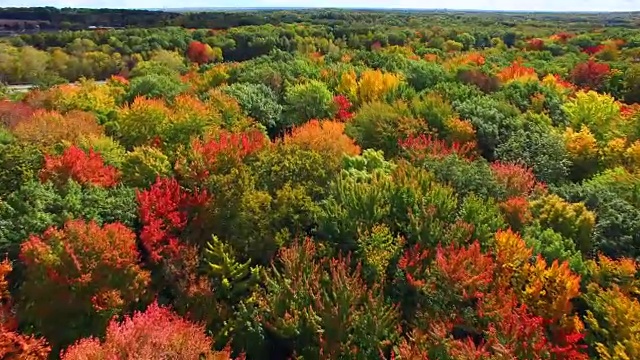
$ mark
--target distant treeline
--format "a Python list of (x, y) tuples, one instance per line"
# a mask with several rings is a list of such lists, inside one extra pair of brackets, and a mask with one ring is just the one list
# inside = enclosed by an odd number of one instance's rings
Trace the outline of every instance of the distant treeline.
[(18, 28), (29, 28), (37, 24), (42, 30), (74, 30), (85, 29), (90, 26), (105, 27), (141, 27), (180, 26), (194, 28), (226, 29), (239, 26), (307, 22), (318, 24), (365, 23), (395, 22), (399, 25), (409, 20), (427, 16), (442, 16), (445, 12), (448, 16), (459, 17), (480, 18), (484, 20), (505, 25), (531, 21), (562, 21), (570, 25), (589, 25), (633, 27), (640, 26), (640, 12), (614, 13), (530, 13), (484, 12), (433, 10), (429, 11), (411, 10), (380, 11), (370, 10), (318, 9), (310, 10), (268, 10), (206, 11), (202, 9), (180, 12), (177, 10), (165, 11), (112, 9), (57, 8), (51, 7), (0, 8), (0, 29), (10, 30)]

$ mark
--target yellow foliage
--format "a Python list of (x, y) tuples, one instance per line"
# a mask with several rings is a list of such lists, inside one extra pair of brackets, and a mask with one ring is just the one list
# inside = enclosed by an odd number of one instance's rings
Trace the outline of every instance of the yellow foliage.
[(339, 162), (343, 155), (347, 155), (354, 156), (360, 154), (360, 148), (344, 132), (345, 124), (341, 122), (325, 120), (321, 121), (317, 120), (311, 120), (303, 125), (294, 129), (290, 135), (286, 135), (284, 141), (287, 144), (294, 144), (306, 149), (313, 150), (326, 155)]
[(367, 70), (362, 73), (360, 79), (358, 86), (358, 93), (359, 99), (362, 103), (382, 100), (384, 96), (394, 90), (400, 85), (401, 79), (399, 75), (391, 73), (384, 73), (379, 70)]
[(622, 164), (625, 156), (626, 144), (626, 138), (615, 138), (607, 142), (607, 143), (602, 152), (602, 157), (604, 162), (608, 167), (612, 167), (617, 166)]
[(532, 250), (528, 247), (522, 238), (516, 233), (509, 229), (506, 231), (498, 231), (495, 236), (495, 243), (497, 259), (497, 263), (505, 270), (509, 273), (514, 274), (521, 274), (525, 268), (525, 264), (527, 264), (532, 254)]
[(622, 291), (618, 286), (614, 285), (608, 289), (604, 289), (592, 282), (588, 287), (585, 298), (591, 309), (586, 312), (585, 321), (589, 328), (589, 332), (594, 336), (587, 337), (593, 339), (591, 344), (596, 350), (601, 359), (620, 360), (627, 359), (631, 360), (640, 358), (640, 304), (637, 299), (629, 296)]
[(574, 131), (572, 128), (567, 128), (564, 134), (564, 139), (566, 148), (572, 161), (582, 164), (591, 162), (598, 159), (598, 148), (596, 139), (588, 127), (583, 125), (579, 132)]
[(562, 322), (566, 325), (581, 326), (574, 322), (568, 322), (567, 318), (570, 314), (572, 310), (572, 306), (571, 301), (580, 295), (580, 276), (576, 275), (572, 273), (567, 262), (560, 263), (556, 260), (549, 266), (541, 256), (539, 256), (534, 264), (527, 263), (524, 270), (526, 282), (523, 288), (515, 287), (519, 294), (520, 299), (531, 309), (533, 313), (544, 318)]
[(337, 92), (344, 95), (348, 96), (352, 99), (356, 99), (358, 85), (357, 82), (357, 77), (355, 71), (352, 70), (347, 72), (342, 73), (340, 78), (340, 82), (337, 88)]
[(591, 281), (605, 288), (615, 285), (626, 294), (636, 295), (640, 295), (640, 281), (636, 278), (639, 268), (635, 260), (628, 258), (624, 258), (613, 260), (603, 255), (599, 255), (597, 260), (589, 260), (586, 264)]
[(633, 172), (637, 172), (640, 168), (640, 140), (637, 140), (629, 146), (626, 150), (624, 154), (625, 160), (629, 167)]
[(462, 144), (466, 143), (475, 142), (476, 138), (476, 132), (471, 122), (457, 118), (451, 118), (445, 121), (445, 128), (448, 133), (448, 140)]
[(118, 87), (98, 85), (95, 81), (90, 80), (83, 81), (78, 85), (62, 85), (52, 90), (60, 95), (54, 97), (53, 105), (55, 109), (65, 112), (76, 110), (91, 111), (100, 114), (106, 114), (112, 111), (116, 106), (116, 98), (124, 93), (123, 89)]
[(591, 234), (595, 225), (595, 214), (587, 209), (584, 203), (569, 203), (565, 201), (557, 195), (553, 194), (549, 194), (530, 202), (531, 211), (534, 216), (543, 226), (552, 228), (553, 230), (574, 241), (578, 249), (584, 253), (591, 249)]
[(99, 136), (103, 135), (104, 131), (97, 121), (94, 115), (86, 112), (78, 111), (72, 111), (64, 115), (53, 111), (37, 110), (30, 118), (19, 123), (13, 131), (14, 135), (20, 140), (34, 144), (45, 150), (52, 150), (56, 145), (66, 143), (77, 144), (82, 137), (94, 135)]

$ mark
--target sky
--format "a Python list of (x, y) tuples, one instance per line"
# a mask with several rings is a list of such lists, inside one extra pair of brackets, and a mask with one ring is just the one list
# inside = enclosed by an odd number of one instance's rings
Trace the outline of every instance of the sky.
[(1, 7), (25, 6), (84, 7), (95, 8), (107, 7), (112, 8), (156, 8), (199, 7), (329, 7), (352, 8), (404, 8), (431, 9), (436, 8), (461, 9), (500, 10), (553, 11), (640, 11), (640, 0), (506, 0), (394, 0), (266, 0), (183, 0), (179, 1), (173, 0), (0, 0)]

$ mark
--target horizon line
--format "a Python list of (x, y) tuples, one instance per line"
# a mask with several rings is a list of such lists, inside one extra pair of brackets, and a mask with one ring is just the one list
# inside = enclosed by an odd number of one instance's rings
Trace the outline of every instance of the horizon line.
[(265, 11), (270, 10), (339, 10), (356, 11), (360, 10), (375, 11), (426, 11), (437, 12), (435, 11), (454, 12), (517, 13), (536, 13), (595, 14), (624, 13), (640, 13), (640, 10), (568, 10), (536, 10), (524, 9), (516, 10), (486, 9), (460, 8), (438, 8), (416, 7), (333, 7), (311, 6), (256, 6), (234, 7), (230, 6), (212, 7), (205, 6), (179, 7), (146, 8), (128, 7), (85, 7), (41, 6), (0, 6), (0, 9), (36, 9), (41, 8), (74, 9), (109, 10), (140, 10), (164, 12), (186, 10), (194, 10), (204, 12), (208, 12), (236, 10), (261, 10)]

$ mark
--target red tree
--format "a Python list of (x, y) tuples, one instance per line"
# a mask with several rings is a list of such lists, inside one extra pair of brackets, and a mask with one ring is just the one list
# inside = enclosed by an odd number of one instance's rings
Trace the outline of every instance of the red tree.
[(597, 90), (601, 87), (606, 79), (609, 75), (611, 70), (609, 64), (596, 62), (591, 59), (584, 63), (577, 64), (571, 73), (571, 79), (574, 84), (584, 88)]
[(140, 219), (142, 223), (142, 229), (140, 237), (143, 246), (149, 254), (151, 261), (158, 262), (164, 257), (173, 258), (180, 255), (185, 250), (186, 246), (180, 238), (181, 232), (185, 229), (195, 210), (209, 202), (209, 197), (205, 191), (201, 192), (190, 193), (180, 187), (177, 181), (173, 179), (157, 179), (155, 184), (149, 189), (137, 193)]
[(137, 312), (120, 323), (113, 319), (107, 327), (106, 339), (102, 342), (96, 338), (83, 339), (62, 353), (61, 358), (65, 360), (104, 359), (135, 360), (190, 359), (230, 359), (230, 351), (216, 352), (211, 351), (212, 341), (206, 334), (204, 326), (191, 323), (166, 308), (153, 303), (143, 313)]
[(209, 46), (198, 41), (192, 41), (189, 45), (187, 52), (187, 56), (189, 60), (196, 63), (200, 65), (207, 63), (212, 60), (211, 48)]
[(70, 220), (61, 228), (50, 228), (40, 236), (32, 235), (21, 247), (20, 257), (25, 266), (24, 275), (25, 279), (20, 291), (24, 299), (21, 315), (28, 323), (32, 324), (55, 346), (65, 345), (81, 336), (102, 331), (110, 318), (124, 310), (142, 298), (146, 292), (150, 278), (149, 273), (140, 268), (135, 234), (124, 225), (117, 223), (100, 226), (94, 222), (86, 222), (82, 220)]
[(61, 156), (57, 156), (45, 155), (44, 167), (40, 172), (40, 178), (42, 182), (52, 181), (58, 184), (64, 184), (71, 179), (81, 184), (90, 184), (103, 187), (111, 187), (117, 184), (119, 176), (117, 169), (111, 166), (105, 165), (101, 156), (90, 149), (88, 154), (74, 145), (66, 149)]

